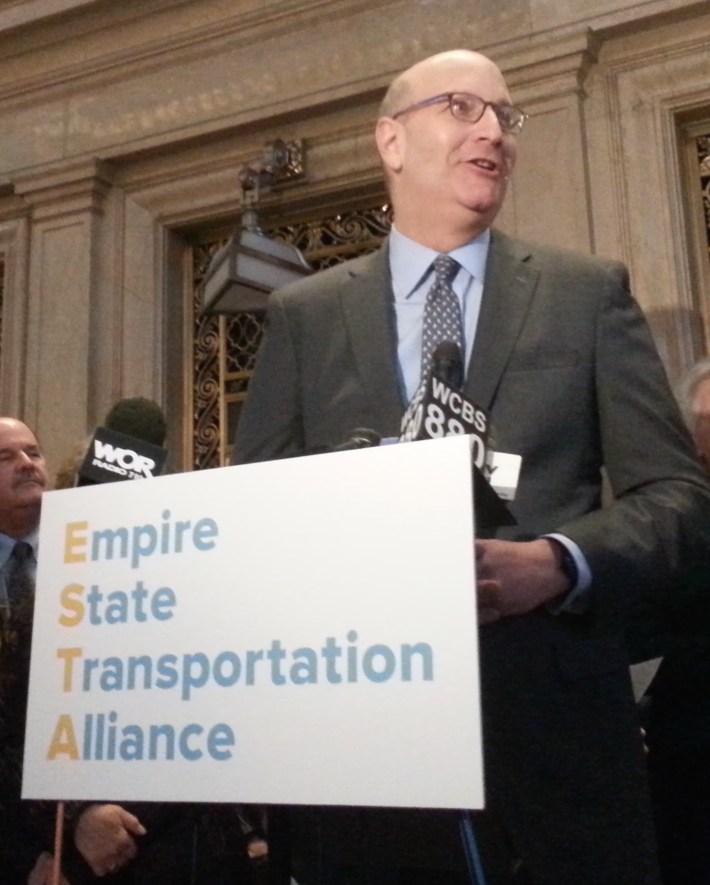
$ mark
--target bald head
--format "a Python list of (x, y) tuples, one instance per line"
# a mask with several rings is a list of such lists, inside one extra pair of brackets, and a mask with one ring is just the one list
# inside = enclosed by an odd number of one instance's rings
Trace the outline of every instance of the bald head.
[(25, 537), (38, 528), (42, 494), (48, 485), (47, 467), (36, 437), (32, 430), (21, 421), (10, 417), (0, 417), (0, 532), (16, 539)]
[[(440, 251), (449, 251), (473, 239), (491, 225), (501, 207), (517, 155), (516, 135), (500, 124), (507, 119), (501, 109), (512, 105), (502, 72), (491, 60), (477, 52), (458, 49), (437, 54), (417, 63), (394, 79), (383, 101), (375, 135), (393, 202), (395, 224), (401, 232), (420, 243)], [(482, 108), (478, 117), (462, 112), (463, 105)]]
[(505, 89), (504, 78), (498, 67), (489, 58), (478, 52), (461, 49), (455, 49), (436, 54), (420, 61), (397, 76), (391, 83), (385, 95), (380, 108), (380, 116), (391, 116), (411, 104), (415, 103), (420, 92), (431, 91), (430, 86), (436, 81), (456, 74), (457, 69), (467, 69), (476, 68), (489, 71), (499, 78), (501, 83)]

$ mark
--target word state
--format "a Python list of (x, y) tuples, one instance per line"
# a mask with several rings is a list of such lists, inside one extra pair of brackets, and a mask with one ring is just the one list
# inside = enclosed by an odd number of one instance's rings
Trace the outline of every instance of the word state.
[(173, 618), (176, 602), (176, 594), (171, 587), (161, 587), (151, 593), (145, 586), (143, 581), (138, 580), (133, 590), (129, 592), (118, 590), (105, 594), (101, 592), (98, 585), (92, 585), (84, 604), (85, 586), (74, 582), (64, 587), (59, 598), (63, 609), (58, 622), (65, 627), (79, 626), (84, 620), (88, 607), (89, 623), (94, 626), (105, 624), (125, 624), (132, 620), (141, 624), (150, 619), (164, 621)]

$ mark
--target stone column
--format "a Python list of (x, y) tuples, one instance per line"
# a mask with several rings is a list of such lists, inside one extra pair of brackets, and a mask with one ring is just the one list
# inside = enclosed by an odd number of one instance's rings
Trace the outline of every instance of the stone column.
[(24, 416), (37, 430), (52, 468), (56, 467), (68, 450), (96, 420), (96, 401), (101, 371), (106, 363), (106, 347), (110, 348), (114, 336), (111, 307), (100, 288), (102, 232), (105, 199), (110, 187), (107, 168), (97, 161), (85, 160), (16, 177), (13, 182), (15, 193), (24, 199), (30, 208), (27, 258), (26, 299), (25, 363), (22, 381)]

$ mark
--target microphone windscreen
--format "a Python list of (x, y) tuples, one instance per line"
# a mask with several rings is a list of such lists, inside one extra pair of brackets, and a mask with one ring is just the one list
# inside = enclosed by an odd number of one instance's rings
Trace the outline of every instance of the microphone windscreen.
[(452, 341), (446, 340), (438, 344), (433, 353), (433, 357), (434, 361), (440, 360), (457, 361), (461, 361), (461, 353), (459, 345)]
[(116, 403), (107, 414), (103, 426), (109, 429), (160, 447), (164, 444), (167, 433), (167, 423), (163, 412), (159, 405), (153, 401), (142, 397), (135, 397), (123, 399)]
[(439, 343), (432, 354), (432, 373), (442, 378), (452, 387), (460, 389), (463, 383), (464, 370), (460, 347), (455, 342), (446, 340)]

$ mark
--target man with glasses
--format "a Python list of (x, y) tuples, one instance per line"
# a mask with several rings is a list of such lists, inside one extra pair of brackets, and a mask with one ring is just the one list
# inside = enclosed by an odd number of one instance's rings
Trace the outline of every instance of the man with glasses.
[[(486, 806), (476, 824), (488, 885), (529, 882), (550, 885), (650, 885), (658, 882), (642, 746), (621, 638), (625, 612), (635, 595), (659, 592), (699, 544), (710, 512), (710, 491), (695, 460), (642, 315), (629, 295), (627, 270), (620, 264), (528, 245), (490, 228), (504, 200), (526, 114), (512, 104), (502, 73), (490, 60), (475, 52), (455, 49), (421, 61), (395, 79), (384, 98), (375, 133), (394, 209), (394, 226), (383, 250), (309, 278), (271, 297), (268, 327), (234, 445), (236, 463), (296, 455), (337, 445), (355, 427), (371, 427), (383, 436), (398, 436), (401, 415), (431, 365), (431, 348), (441, 337), (459, 346), (465, 369), (464, 393), (489, 412), (499, 450), (522, 456), (522, 472), (513, 511), (518, 524), (476, 539)], [(461, 869), (455, 817), (441, 812), (325, 809), (315, 813), (318, 863), (297, 877), (298, 881), (361, 885), (449, 885), (470, 880)], [(292, 842), (303, 856), (308, 833), (302, 817), (294, 816)], [(616, 500), (601, 510), (601, 470), (605, 467)]]

